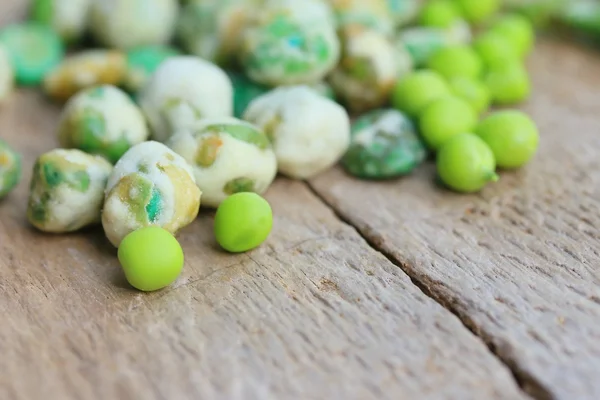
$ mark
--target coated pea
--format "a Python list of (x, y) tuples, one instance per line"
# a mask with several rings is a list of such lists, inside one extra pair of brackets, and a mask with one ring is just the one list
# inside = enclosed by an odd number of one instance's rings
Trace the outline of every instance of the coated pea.
[(517, 168), (521, 167), (530, 161), (537, 151), (539, 140), (539, 135), (538, 130), (533, 120), (523, 112), (516, 110), (504, 110), (492, 114), (480, 122), (475, 132), (480, 137), (488, 144), (494, 154), (498, 166), (502, 168)]
[(21, 179), (22, 173), (22, 156), (18, 153), (4, 141), (0, 138), (0, 200), (17, 186)]
[(149, 226), (129, 233), (121, 242), (118, 249), (118, 257), (128, 282), (135, 288), (141, 291), (153, 291), (161, 289), (173, 283), (181, 273), (184, 262), (184, 253), (176, 238), (168, 231), (156, 226)]
[(432, 150), (436, 151), (447, 141), (456, 135), (473, 131), (477, 123), (477, 115), (469, 103), (457, 97), (447, 97), (435, 101), (425, 108), (420, 119), (420, 126), (421, 134), (427, 144)]
[(272, 210), (268, 202), (258, 194), (249, 192), (245, 192), (232, 195), (223, 201), (218, 208), (215, 216), (214, 225), (214, 233), (217, 241), (222, 248), (229, 252), (236, 253), (249, 251), (259, 246), (266, 240), (269, 235), (272, 228), (273, 221)]
[(457, 192), (470, 193), (479, 191), (489, 183), (498, 180), (498, 176), (495, 172), (496, 165), (493, 153), (489, 147), (482, 139), (475, 135), (470, 133), (463, 133), (453, 137), (443, 145), (437, 155), (436, 161), (438, 174), (443, 183), (449, 188)]

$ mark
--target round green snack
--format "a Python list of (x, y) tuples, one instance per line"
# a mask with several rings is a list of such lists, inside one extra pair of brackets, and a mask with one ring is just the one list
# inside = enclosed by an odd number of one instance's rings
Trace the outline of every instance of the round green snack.
[(64, 56), (65, 49), (61, 39), (56, 32), (49, 27), (39, 23), (33, 22), (26, 22), (7, 26), (0, 31), (0, 44), (4, 46), (13, 67), (17, 83), (21, 85), (38, 85), (43, 79), (45, 74), (59, 65)]
[(518, 168), (523, 166), (529, 162), (534, 156), (537, 150), (539, 142), (539, 132), (534, 122), (529, 116), (522, 112), (517, 110), (497, 111), (481, 121), (474, 132), (485, 141), (491, 149), (494, 154), (498, 167), (503, 168)]
[[(511, 43), (517, 54), (522, 58), (531, 52), (535, 41), (535, 31), (531, 22), (524, 16), (516, 14), (510, 14), (501, 17), (495, 21), (490, 30), (503, 36), (507, 41)], [(600, 4), (598, 7), (600, 11)], [(598, 25), (600, 28), (600, 23)]]
[(490, 68), (486, 73), (484, 77), (484, 82), (488, 88), (492, 99), (492, 103), (496, 105), (512, 105), (520, 103), (527, 100), (531, 92), (531, 82), (527, 71), (523, 65), (518, 61), (514, 61), (496, 65)]
[(178, 21), (177, 35), (185, 50), (191, 54), (223, 66), (233, 64), (238, 55), (244, 30), (252, 13), (255, 12), (256, 2), (244, 0), (196, 0), (189, 3), (183, 8)]
[(443, 183), (449, 188), (457, 192), (470, 193), (477, 192), (484, 188), (488, 183), (496, 181), (499, 179), (495, 171), (496, 166), (494, 156), (491, 150), (488, 146), (482, 139), (475, 135), (470, 133), (463, 133), (453, 137), (442, 146), (436, 157), (436, 163), (438, 175)]
[(272, 209), (267, 201), (256, 193), (249, 193), (247, 192), (234, 194), (223, 201), (218, 208), (215, 215), (214, 226), (214, 234), (217, 241), (222, 248), (228, 252), (237, 253), (249, 251), (261, 245), (268, 237), (271, 231), (273, 223)]
[(435, 101), (425, 108), (421, 114), (419, 123), (421, 135), (431, 150), (437, 151), (446, 141), (459, 134), (472, 132), (476, 125), (478, 120), (477, 115), (468, 102), (456, 97), (446, 97)]
[(397, 82), (392, 95), (392, 103), (395, 108), (406, 113), (412, 118), (418, 117), (422, 110), (433, 101), (451, 94), (447, 83), (442, 76), (436, 72), (428, 70), (420, 70), (409, 74), (402, 78)]
[(21, 179), (22, 173), (22, 157), (4, 141), (0, 138), (0, 200), (7, 195), (17, 186)]
[(388, 101), (398, 75), (398, 53), (392, 42), (379, 32), (362, 27), (354, 27), (346, 29), (341, 32), (343, 48), (341, 61), (328, 78), (336, 94), (336, 96), (352, 113), (360, 113), (383, 105)]
[(428, 68), (437, 72), (448, 79), (459, 76), (471, 78), (479, 78), (483, 71), (483, 64), (481, 59), (477, 53), (469, 46), (465, 45), (451, 45), (443, 48), (432, 54), (427, 63)]
[(89, 19), (89, 28), (92, 35), (99, 43), (106, 47), (120, 49), (129, 49), (140, 46), (153, 45), (164, 45), (169, 42), (174, 33), (179, 7), (178, 0), (92, 0)]
[(195, 56), (175, 56), (161, 63), (146, 85), (139, 94), (138, 101), (148, 120), (151, 130), (152, 139), (163, 142), (178, 131), (187, 129), (203, 118), (216, 118), (233, 116), (233, 89), (232, 82), (224, 71), (216, 65)]
[(420, 11), (419, 20), (420, 25), (425, 26), (441, 28), (450, 28), (453, 24), (462, 19), (461, 11), (454, 0), (431, 0), (426, 2)]
[(106, 236), (116, 248), (128, 234), (141, 228), (149, 226), (159, 226), (173, 234), (196, 219), (200, 206), (201, 192), (196, 184), (192, 169), (183, 158), (159, 142), (147, 141), (132, 147), (117, 163), (107, 182), (104, 207), (102, 214), (102, 223)]
[(232, 194), (240, 192), (253, 192), (261, 194), (267, 190), (273, 181), (277, 173), (277, 161), (269, 139), (264, 132), (250, 123), (233, 118), (221, 118), (217, 119), (204, 119), (189, 130), (181, 131), (170, 138), (166, 144), (185, 159), (192, 167), (196, 182), (203, 194), (202, 202), (204, 206), (216, 208), (222, 201)]
[(417, 135), (415, 127), (407, 116), (396, 110), (381, 109), (372, 111), (358, 118), (352, 126), (350, 148), (341, 161), (343, 167), (351, 174), (357, 177), (367, 179), (385, 179), (399, 177), (410, 173), (424, 160), (427, 154), (426, 148)]
[[(307, 86), (285, 86), (273, 90), (253, 101), (244, 114), (244, 119), (261, 128), (271, 140), (276, 155), (279, 172), (294, 179), (307, 179), (327, 170), (338, 162), (347, 151), (350, 141), (350, 121), (347, 111), (337, 103), (319, 94)], [(310, 121), (310, 129), (307, 129), (307, 121)]]
[(255, 13), (244, 35), (241, 51), (241, 61), (247, 75), (256, 82), (271, 86), (302, 84), (314, 83), (323, 79), (338, 63), (340, 56), (340, 46), (330, 10), (321, 0), (267, 0), (260, 13)]
[(87, 226), (94, 225), (100, 222), (101, 211), (106, 183), (113, 166), (102, 157), (88, 154), (76, 149), (56, 149), (39, 156), (35, 163), (31, 180), (27, 216), (30, 223), (41, 231), (52, 233), (63, 233), (76, 231)]
[(146, 46), (135, 47), (129, 50), (126, 55), (126, 70), (123, 85), (129, 92), (136, 93), (143, 87), (161, 64), (166, 60), (181, 54), (179, 50), (173, 47), (165, 45), (150, 45)]
[(184, 263), (184, 256), (182, 248), (174, 236), (166, 230), (155, 226), (149, 226), (132, 232), (125, 237), (118, 248), (118, 257), (128, 282), (135, 288), (141, 291), (154, 291), (169, 286), (180, 276)]
[(488, 88), (480, 80), (464, 77), (456, 77), (449, 80), (450, 87), (453, 94), (469, 103), (478, 115), (483, 113), (488, 110), (491, 104), (491, 97)]
[(488, 31), (476, 37), (473, 43), (474, 48), (481, 58), (484, 63), (488, 68), (497, 65), (501, 65), (507, 62), (519, 60), (519, 56), (515, 47), (505, 36), (498, 32), (492, 31)]
[(149, 136), (149, 131), (143, 113), (123, 91), (113, 86), (103, 85), (84, 90), (80, 92), (69, 100), (63, 111), (59, 122), (58, 137), (61, 146), (67, 148), (76, 148), (91, 154), (102, 155), (114, 164), (133, 146), (147, 140)]
[(30, 15), (32, 20), (49, 26), (57, 32), (65, 42), (71, 43), (79, 41), (84, 34), (87, 27), (88, 15), (89, 8), (92, 0), (33, 0), (31, 4)]
[(12, 93), (14, 91), (15, 81), (15, 73), (8, 55), (6, 51), (2, 45), (0, 45), (0, 105), (4, 103)]

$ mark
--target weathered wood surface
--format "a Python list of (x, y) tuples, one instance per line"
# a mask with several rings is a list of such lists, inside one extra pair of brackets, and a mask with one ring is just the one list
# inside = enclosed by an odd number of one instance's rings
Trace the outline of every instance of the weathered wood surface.
[(276, 215), (275, 230), (265, 246), (246, 255), (231, 256), (218, 251), (212, 237), (212, 215), (207, 212), (179, 236), (187, 256), (184, 274), (173, 287), (157, 293), (141, 294), (127, 287), (113, 250), (98, 229), (66, 236), (45, 236), (28, 227), (25, 218), (27, 183), (34, 157), (55, 145), (54, 130), (58, 109), (49, 106), (39, 94), (19, 93), (0, 113), (0, 135), (26, 154), (24, 183), (0, 205), (0, 372), (0, 398), (5, 399), (272, 399), (416, 399), (524, 399), (508, 369), (490, 353), (484, 343), (466, 329), (456, 317), (422, 293), (402, 271), (365, 243), (355, 230), (339, 221), (302, 183), (280, 180), (268, 193)]
[[(34, 157), (56, 145), (54, 130), (59, 110), (34, 91), (20, 91), (0, 112), (0, 135), (25, 154), (25, 177), (18, 190), (0, 203), (0, 399), (27, 399), (346, 399), (526, 399), (509, 371), (456, 317), (421, 292), (404, 273), (366, 243), (353, 228), (343, 223), (301, 183), (281, 180), (268, 192), (276, 215), (273, 234), (263, 247), (246, 255), (231, 256), (218, 251), (212, 237), (212, 215), (206, 212), (179, 236), (186, 253), (185, 272), (172, 288), (144, 295), (127, 287), (114, 252), (99, 229), (63, 236), (42, 235), (29, 227), (25, 218), (27, 186)], [(0, 2), (0, 18), (6, 20), (22, 14), (23, 2)]]
[(521, 171), (503, 174), (500, 182), (488, 188), (479, 195), (456, 195), (437, 188), (433, 182), (434, 168), (430, 165), (424, 167), (412, 177), (389, 183), (368, 183), (349, 179), (339, 168), (312, 181), (312, 186), (341, 216), (352, 224), (376, 247), (388, 255), (427, 292), (458, 315), (474, 331), (483, 338), (497, 354), (519, 376), (523, 386), (537, 397), (569, 400), (600, 399), (600, 54), (557, 41), (541, 41), (530, 63), (535, 89), (532, 100), (524, 107), (540, 125), (542, 140), (539, 155), (531, 165)]

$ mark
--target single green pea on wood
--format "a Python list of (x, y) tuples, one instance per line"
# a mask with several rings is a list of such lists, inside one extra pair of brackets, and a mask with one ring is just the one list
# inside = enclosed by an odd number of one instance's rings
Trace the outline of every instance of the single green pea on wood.
[(180, 244), (174, 236), (165, 229), (155, 226), (149, 226), (129, 233), (121, 242), (118, 249), (118, 258), (128, 282), (136, 289), (147, 292), (162, 289), (170, 285), (178, 278), (182, 271), (184, 263), (184, 254)]
[(509, 169), (522, 167), (530, 161), (534, 156), (537, 150), (539, 142), (539, 134), (538, 129), (534, 121), (526, 114), (517, 110), (504, 110), (493, 113), (480, 122), (474, 132), (486, 142), (494, 154), (498, 167)]
[(65, 55), (65, 49), (62, 40), (54, 30), (43, 24), (30, 21), (7, 26), (0, 31), (0, 44), (3, 44), (15, 71), (15, 77), (18, 84), (23, 85), (37, 85), (41, 83), (46, 73), (52, 70), (59, 65)]
[(370, 112), (360, 117), (354, 122), (351, 132), (351, 143), (349, 149), (340, 162), (347, 172), (357, 177), (365, 179), (386, 179), (398, 177), (409, 174), (420, 164), (425, 160), (427, 153), (426, 147), (421, 141), (412, 122), (407, 115), (395, 110), (379, 109)]
[(233, 253), (239, 253), (251, 250), (261, 245), (268, 237), (271, 231), (273, 223), (273, 216), (271, 207), (267, 200), (255, 193), (249, 192), (240, 192), (232, 195), (226, 198), (219, 206), (215, 215), (214, 224), (214, 234), (217, 241), (222, 248), (227, 251)]
[(22, 175), (22, 156), (18, 153), (4, 141), (0, 138), (0, 199), (7, 195), (17, 186), (21, 179)]
[(446, 141), (437, 154), (436, 163), (438, 176), (444, 185), (450, 189), (463, 193), (473, 193), (482, 190), (488, 183), (497, 181), (499, 178), (495, 171), (496, 166), (496, 162), (492, 151), (486, 143), (479, 137), (471, 133), (462, 133), (451, 138), (450, 140)]

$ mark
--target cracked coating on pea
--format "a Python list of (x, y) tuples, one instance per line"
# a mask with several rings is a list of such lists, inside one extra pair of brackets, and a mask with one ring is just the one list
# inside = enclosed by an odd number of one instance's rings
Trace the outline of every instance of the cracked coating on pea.
[(427, 153), (425, 145), (421, 141), (411, 120), (406, 115), (396, 110), (380, 109), (369, 112), (355, 121), (352, 127), (352, 140), (348, 151), (343, 157), (341, 162), (344, 168), (351, 174), (358, 177), (368, 179), (387, 179), (402, 176), (410, 173), (425, 160)]
[(250, 23), (245, 33), (241, 53), (241, 58), (246, 74), (257, 82), (271, 86), (314, 83), (322, 79), (332, 70), (339, 60), (340, 47), (331, 10), (326, 3), (319, 0), (305, 0), (300, 3), (294, 0), (274, 0), (265, 2), (264, 8)]
[(170, 138), (166, 144), (183, 157), (193, 168), (197, 184), (203, 192), (203, 205), (215, 208), (228, 196), (235, 193), (248, 191), (263, 194), (269, 187), (277, 174), (277, 161), (270, 142), (264, 132), (252, 124), (233, 118), (206, 119), (192, 129), (180, 132)]
[[(277, 161), (279, 172), (295, 179), (306, 179), (314, 176), (326, 170), (336, 164), (346, 151), (350, 141), (350, 121), (347, 111), (337, 103), (319, 94), (315, 90), (303, 85), (277, 88), (258, 98), (250, 104), (244, 115), (244, 119), (261, 128), (272, 142)], [(307, 130), (307, 121), (310, 121), (310, 128)]]
[(116, 163), (123, 154), (134, 145), (145, 141), (149, 136), (149, 130), (143, 113), (124, 92), (113, 86), (105, 85), (91, 88), (81, 92), (69, 100), (61, 116), (58, 132), (60, 145), (66, 148), (76, 148), (92, 154), (104, 156), (112, 163)]
[(39, 230), (54, 233), (73, 232), (90, 225), (99, 223), (104, 194), (104, 189), (109, 175), (112, 169), (112, 165), (102, 157), (91, 155), (76, 149), (56, 149), (39, 156), (35, 163), (31, 180), (27, 214), (29, 222)]
[(138, 229), (149, 226), (159, 226), (174, 234), (194, 220), (199, 210), (202, 193), (196, 184), (192, 169), (184, 159), (161, 143), (153, 141), (148, 141), (132, 147), (117, 163), (106, 185), (104, 209), (102, 215), (102, 223), (106, 236), (116, 248), (126, 235)]

